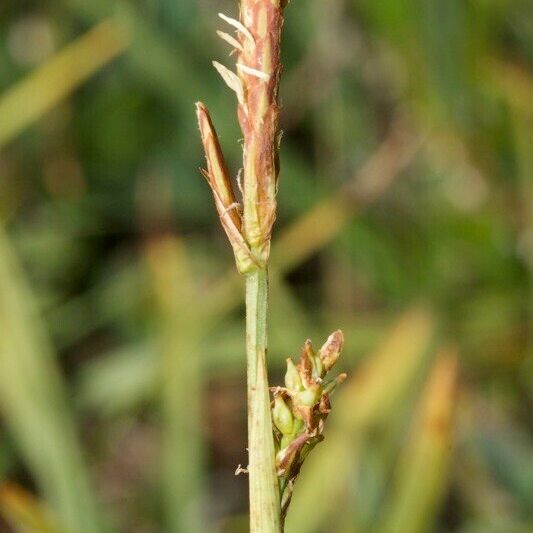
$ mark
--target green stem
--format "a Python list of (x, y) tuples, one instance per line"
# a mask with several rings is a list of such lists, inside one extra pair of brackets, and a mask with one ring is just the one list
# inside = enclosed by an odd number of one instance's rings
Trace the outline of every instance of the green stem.
[(275, 453), (271, 414), (269, 388), (266, 364), (267, 342), (266, 326), (267, 325), (268, 277), (266, 269), (261, 269), (246, 275), (246, 330), (248, 393), (248, 430), (250, 521), (250, 533), (281, 533), (279, 486), (275, 468)]

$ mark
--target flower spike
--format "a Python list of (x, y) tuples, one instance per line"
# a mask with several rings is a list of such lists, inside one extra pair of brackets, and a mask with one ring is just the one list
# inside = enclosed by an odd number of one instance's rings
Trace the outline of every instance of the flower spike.
[(291, 499), (293, 487), (305, 459), (314, 446), (324, 439), (323, 433), (325, 420), (331, 411), (330, 397), (336, 387), (346, 379), (346, 374), (342, 373), (333, 379), (325, 380), (326, 376), (340, 355), (344, 342), (342, 331), (338, 330), (330, 335), (318, 353), (314, 351), (310, 340), (307, 340), (302, 348), (299, 362), (296, 366), (291, 358), (287, 358), (287, 371), (285, 377), (285, 387), (276, 387), (271, 389), (274, 397), (272, 416), (276, 428), (275, 439), (277, 448), (276, 463), (282, 497), (282, 517), (286, 513)]

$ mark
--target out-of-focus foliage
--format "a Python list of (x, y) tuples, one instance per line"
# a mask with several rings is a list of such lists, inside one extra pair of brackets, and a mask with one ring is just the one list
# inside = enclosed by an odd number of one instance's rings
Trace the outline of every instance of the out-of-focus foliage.
[[(532, 368), (529, 324), (532, 298), (528, 283), (533, 263), (531, 8), (526, 0), (335, 0), (292, 0), (285, 25), (280, 210), (273, 243), (271, 278), (270, 370), (277, 383), (283, 360), (309, 337), (318, 339), (340, 326), (348, 339), (343, 362), (350, 376), (337, 395), (326, 438), (303, 468), (287, 523), (288, 533), (321, 531), (410, 533), (415, 531), (522, 532), (532, 525), (533, 463), (531, 426)], [(228, 49), (215, 36), (219, 11), (236, 14), (236, 2), (225, 0), (43, 0), (0, 4), (0, 531), (246, 531), (246, 478), (232, 476), (238, 463), (246, 464), (242, 287), (198, 167), (203, 161), (194, 118), (194, 101), (208, 102), (235, 175), (239, 172), (240, 144), (233, 99), (210, 65), (212, 58), (224, 62)]]

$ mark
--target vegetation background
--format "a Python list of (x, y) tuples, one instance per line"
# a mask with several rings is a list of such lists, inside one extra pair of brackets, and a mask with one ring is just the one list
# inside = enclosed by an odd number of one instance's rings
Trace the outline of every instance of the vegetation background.
[[(280, 383), (283, 360), (310, 337), (319, 345), (330, 331), (341, 326), (348, 340), (340, 366), (350, 377), (336, 396), (325, 439), (302, 470), (288, 522), (288, 532), (526, 532), (532, 527), (533, 455), (532, 443), (531, 270), (533, 263), (532, 191), (533, 44), (531, 3), (526, 0), (294, 0), (288, 7), (284, 46), (282, 170), (272, 264), (270, 351), (271, 381)], [(246, 464), (242, 285), (215, 214), (208, 189), (197, 169), (204, 162), (194, 116), (194, 101), (208, 102), (236, 176), (241, 152), (233, 98), (210, 65), (212, 58), (228, 64), (226, 47), (214, 34), (223, 24), (216, 12), (236, 15), (236, 2), (227, 0), (7, 0), (0, 5), (0, 531), (183, 532), (246, 531), (246, 477), (232, 475), (238, 463)]]

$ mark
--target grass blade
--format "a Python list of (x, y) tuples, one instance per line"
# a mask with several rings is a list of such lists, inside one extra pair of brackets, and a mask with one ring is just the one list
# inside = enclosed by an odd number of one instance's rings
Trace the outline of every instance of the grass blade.
[(74, 533), (100, 533), (102, 528), (88, 480), (72, 417), (67, 405), (65, 386), (60, 375), (51, 346), (37, 312), (33, 298), (4, 232), (0, 227), (0, 410), (5, 422), (43, 494), (65, 530)]
[(128, 39), (115, 23), (110, 20), (104, 20), (77, 40), (58, 53), (42, 66), (4, 93), (0, 99), (0, 148), (11, 140), (19, 133), (38, 119), (119, 54), (127, 47)]
[(3, 484), (0, 488), (0, 513), (4, 519), (8, 522), (15, 532), (20, 533), (34, 532), (43, 533), (57, 533), (61, 532), (54, 522), (50, 512), (41, 502), (25, 491), (17, 486)]
[(201, 370), (202, 366), (199, 354), (199, 342), (202, 334), (201, 323), (195, 310), (195, 297), (192, 279), (187, 271), (184, 248), (172, 237), (164, 237), (148, 245), (146, 255), (154, 293), (158, 319), (158, 349), (160, 356), (161, 395), (163, 415), (163, 481), (165, 509), (169, 531), (197, 533), (205, 531), (201, 502), (204, 496), (203, 447), (201, 401), (202, 396)]
[(378, 524), (375, 531), (386, 533), (421, 533), (431, 530), (440, 503), (446, 486), (452, 447), (453, 415), (455, 403), (455, 394), (457, 375), (457, 355), (454, 349), (442, 351), (435, 363), (426, 384), (414, 423), (396, 475), (396, 484), (390, 505), (385, 507), (387, 510), (382, 524)]

